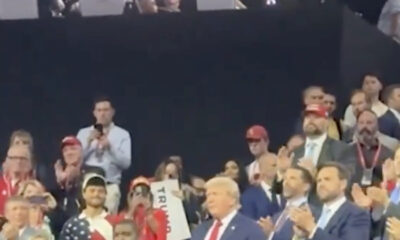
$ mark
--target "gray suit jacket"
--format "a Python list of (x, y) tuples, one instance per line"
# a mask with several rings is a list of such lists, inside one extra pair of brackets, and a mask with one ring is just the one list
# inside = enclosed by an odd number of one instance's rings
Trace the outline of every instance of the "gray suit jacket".
[[(324, 141), (318, 160), (318, 165), (328, 161), (331, 161), (342, 162), (342, 157), (343, 153), (347, 150), (348, 146), (346, 143), (327, 137), (328, 138)], [(294, 150), (294, 164), (297, 164), (299, 160), (300, 159), (304, 157), (305, 149), (305, 144), (301, 145), (301, 146)]]
[[(30, 240), (30, 239), (36, 232), (36, 230), (32, 228), (28, 227), (26, 227), (22, 233), (18, 238), (17, 240)], [(6, 240), (1, 233), (0, 234), (0, 240)]]

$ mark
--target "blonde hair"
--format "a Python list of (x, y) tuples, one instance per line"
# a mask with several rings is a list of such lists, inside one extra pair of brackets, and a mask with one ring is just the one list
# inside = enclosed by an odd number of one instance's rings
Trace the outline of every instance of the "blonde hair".
[(217, 176), (217, 177), (212, 178), (206, 182), (205, 187), (206, 189), (210, 188), (215, 187), (221, 188), (227, 191), (227, 192), (231, 197), (235, 199), (236, 204), (235, 208), (240, 208), (240, 191), (238, 185), (235, 181), (228, 177), (221, 176)]
[(17, 195), (19, 196), (23, 196), (25, 192), (29, 186), (33, 186), (37, 188), (41, 189), (41, 191), (45, 192), (45, 188), (42, 183), (36, 180), (27, 180), (25, 181), (20, 183)]
[(18, 130), (13, 131), (10, 138), (10, 146), (12, 146), (13, 145), (15, 140), (18, 136), (18, 138), (26, 139), (28, 142), (28, 147), (30, 151), (33, 151), (33, 138), (31, 134), (27, 131), (22, 129), (18, 129)]

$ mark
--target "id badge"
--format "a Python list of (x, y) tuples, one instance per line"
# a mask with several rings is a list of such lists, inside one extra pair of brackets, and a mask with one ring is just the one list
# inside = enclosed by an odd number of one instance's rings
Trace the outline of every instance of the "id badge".
[(363, 186), (368, 186), (372, 185), (373, 173), (373, 168), (369, 169), (365, 169), (363, 170), (363, 174), (361, 182), (362, 187)]

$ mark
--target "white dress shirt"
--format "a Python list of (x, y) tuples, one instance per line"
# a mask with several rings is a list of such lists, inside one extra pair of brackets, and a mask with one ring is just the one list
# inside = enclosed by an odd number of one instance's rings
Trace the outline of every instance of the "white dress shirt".
[[(304, 157), (306, 157), (310, 156), (312, 159), (315, 166), (317, 165), (320, 154), (324, 143), (327, 138), (327, 134), (326, 133), (314, 139), (306, 138), (305, 146), (305, 150)], [(310, 144), (315, 144), (315, 146), (312, 154), (309, 153), (308, 146), (310, 146)]]
[(260, 174), (259, 162), (256, 160), (253, 161), (253, 162), (246, 167), (247, 172), (250, 184), (251, 183), (253, 183), (255, 179), (254, 180), (254, 175), (259, 174)]
[[(349, 105), (346, 109), (344, 117), (344, 124), (348, 127), (354, 127), (356, 124), (356, 116), (354, 115), (352, 105)], [(373, 112), (374, 112), (377, 114), (378, 118), (384, 114), (385, 114), (388, 109), (389, 109), (385, 104), (380, 101), (373, 103), (371, 108)]]
[[(261, 181), (260, 185), (266, 194), (269, 200), (272, 201), (272, 190), (271, 192), (272, 187), (263, 181)], [(280, 195), (278, 194), (276, 194), (277, 203), (280, 205), (281, 205)]]
[[(232, 220), (236, 215), (237, 214), (237, 210), (234, 210), (222, 219), (220, 220), (222, 224), (219, 229), (217, 240), (220, 240), (223, 234)], [(217, 223), (217, 220), (214, 220), (214, 222), (210, 229), (209, 230), (204, 240), (209, 240), (209, 239), (214, 228)]]
[[(327, 217), (327, 222), (329, 225), (329, 222), (334, 215), (338, 210), (346, 201), (346, 197), (345, 196), (341, 196), (343, 197), (337, 199), (334, 201), (323, 205), (323, 207), (322, 212), (327, 211), (325, 210), (329, 209), (329, 214)], [(310, 235), (309, 239), (312, 239), (316, 232), (318, 227), (316, 226)]]

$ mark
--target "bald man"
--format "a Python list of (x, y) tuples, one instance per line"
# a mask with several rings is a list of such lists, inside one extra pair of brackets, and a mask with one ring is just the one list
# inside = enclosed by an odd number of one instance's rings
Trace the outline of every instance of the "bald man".
[(31, 178), (32, 168), (32, 159), (31, 153), (28, 147), (23, 145), (14, 145), (9, 148), (7, 154), (6, 158), (3, 164), (3, 169), (2, 174), (0, 178), (0, 215), (4, 215), (4, 207), (6, 200), (10, 197), (15, 195), (18, 191), (17, 187), (20, 182)]
[(260, 172), (260, 183), (261, 184), (249, 187), (243, 194), (241, 198), (241, 213), (255, 220), (269, 216), (273, 215), (281, 210), (281, 200), (279, 195), (272, 191), (272, 185), (277, 173), (277, 157), (273, 154), (268, 153), (261, 156), (259, 160)]

